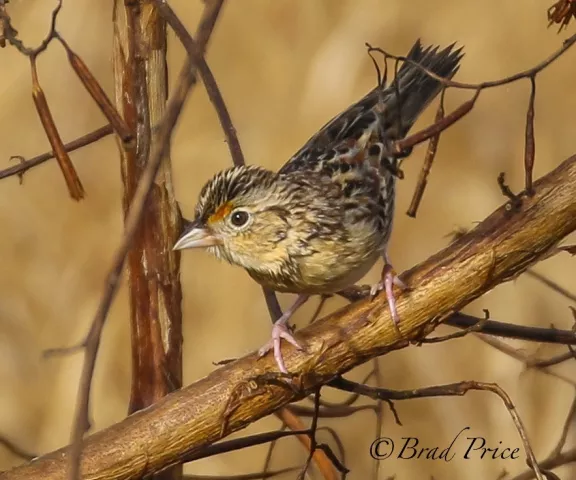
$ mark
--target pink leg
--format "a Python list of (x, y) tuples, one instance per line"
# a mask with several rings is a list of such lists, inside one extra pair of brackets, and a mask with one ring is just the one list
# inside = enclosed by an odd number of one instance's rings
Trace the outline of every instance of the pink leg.
[(274, 324), (272, 330), (271, 338), (264, 346), (259, 349), (259, 356), (261, 357), (265, 355), (268, 351), (273, 350), (275, 359), (279, 369), (283, 373), (288, 374), (281, 352), (281, 339), (284, 339), (300, 350), (303, 349), (293, 336), (288, 325), (288, 321), (298, 308), (304, 304), (308, 299), (309, 295), (300, 294), (294, 303)]
[(389, 261), (387, 254), (383, 255), (385, 264), (382, 273), (382, 279), (376, 284), (372, 286), (370, 294), (373, 299), (380, 290), (385, 290), (387, 299), (393, 322), (397, 329), (399, 328), (399, 317), (396, 306), (396, 301), (393, 290), (393, 284), (404, 290), (408, 290), (409, 288), (399, 277), (394, 274), (392, 265)]

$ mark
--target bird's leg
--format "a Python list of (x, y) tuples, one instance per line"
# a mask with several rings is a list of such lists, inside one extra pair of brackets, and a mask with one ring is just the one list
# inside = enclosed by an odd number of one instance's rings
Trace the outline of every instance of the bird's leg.
[(310, 295), (300, 294), (292, 306), (287, 310), (283, 314), (274, 324), (272, 329), (271, 338), (264, 346), (259, 349), (259, 356), (261, 357), (265, 355), (268, 351), (273, 350), (275, 359), (281, 372), (286, 374), (288, 373), (281, 352), (281, 339), (284, 339), (300, 350), (303, 349), (293, 336), (288, 325), (288, 321), (298, 308), (304, 304), (308, 299)]
[(394, 284), (403, 290), (409, 290), (409, 288), (394, 272), (394, 270), (388, 258), (387, 253), (384, 253), (383, 257), (384, 261), (384, 266), (382, 272), (381, 280), (371, 287), (370, 294), (372, 300), (380, 290), (385, 290), (392, 319), (397, 330), (399, 331), (399, 318), (396, 306), (396, 301), (393, 290)]

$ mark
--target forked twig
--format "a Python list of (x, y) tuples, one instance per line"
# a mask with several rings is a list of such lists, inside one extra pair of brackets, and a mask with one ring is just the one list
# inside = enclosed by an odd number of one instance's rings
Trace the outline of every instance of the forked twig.
[[(485, 89), (506, 85), (525, 78), (529, 78), (531, 82), (531, 91), (528, 108), (525, 133), (525, 187), (527, 194), (531, 195), (533, 191), (532, 184), (532, 176), (534, 161), (535, 146), (534, 141), (534, 107), (536, 87), (535, 83), (536, 75), (559, 58), (576, 43), (576, 34), (565, 41), (559, 49), (547, 58), (532, 68), (498, 80), (482, 82), (474, 84), (461, 82), (441, 77), (413, 60), (403, 56), (393, 55), (380, 48), (374, 47), (367, 43), (368, 51), (373, 60), (372, 52), (377, 52), (383, 55), (385, 63), (389, 59), (406, 62), (418, 68), (441, 83), (444, 91), (447, 87), (475, 90), (475, 96), (469, 101), (464, 103), (447, 117), (443, 117), (443, 106), (442, 101), (438, 109), (435, 122), (430, 126), (403, 139), (395, 142), (392, 154), (396, 154), (432, 138), (437, 138), (439, 134), (465, 115), (471, 111), (480, 92)], [(424, 180), (429, 172), (434, 155), (433, 153), (427, 153), (427, 160), (423, 166), (418, 185), (413, 196), (412, 203), (407, 213), (411, 216), (415, 216), (419, 200), (422, 196), (425, 186)], [(435, 151), (435, 147), (432, 142), (428, 152)]]
[(442, 385), (412, 390), (398, 391), (371, 387), (346, 380), (340, 377), (327, 384), (336, 389), (357, 393), (375, 399), (404, 400), (417, 398), (421, 398), (441, 396), (462, 396), (469, 392), (474, 390), (487, 391), (494, 393), (500, 398), (506, 407), (515, 425), (524, 446), (529, 464), (538, 480), (545, 480), (539, 467), (530, 444), (525, 427), (513, 403), (510, 398), (503, 389), (494, 383), (488, 383), (469, 381), (465, 381), (452, 384)]

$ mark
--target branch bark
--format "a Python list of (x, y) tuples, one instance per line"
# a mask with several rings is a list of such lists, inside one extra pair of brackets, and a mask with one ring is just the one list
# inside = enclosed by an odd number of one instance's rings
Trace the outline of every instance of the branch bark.
[[(135, 413), (119, 423), (86, 438), (82, 458), (82, 478), (134, 479), (160, 471), (185, 459), (189, 461), (202, 457), (203, 448), (285, 405), (310, 393), (319, 386), (371, 358), (407, 346), (410, 340), (419, 340), (452, 312), (459, 309), (499, 284), (513, 279), (539, 260), (546, 257), (563, 238), (576, 229), (576, 155), (534, 183), (534, 196), (521, 195), (521, 205), (514, 211), (508, 203), (499, 208), (475, 228), (435, 255), (407, 272), (402, 277), (413, 289), (398, 296), (401, 338), (390, 320), (385, 294), (371, 301), (361, 300), (334, 313), (299, 331), (297, 337), (309, 352), (299, 352), (287, 346), (284, 353), (288, 369), (298, 374), (290, 385), (277, 377), (274, 360), (270, 355), (258, 360), (254, 353), (222, 367), (186, 388), (168, 395), (146, 410)], [(63, 479), (70, 451), (64, 448), (0, 475), (0, 480)]]
[[(130, 294), (133, 364), (132, 387), (129, 411), (134, 412), (155, 402), (170, 391), (181, 386), (182, 369), (181, 362), (181, 289), (177, 257), (170, 247), (177, 237), (180, 229), (180, 219), (173, 189), (169, 151), (162, 160), (149, 201), (146, 213), (135, 237), (128, 259)], [(153, 128), (162, 120), (167, 98), (166, 27), (152, 4), (116, 2), (114, 56), (117, 104), (136, 140), (130, 147), (120, 147), (124, 195), (124, 213), (128, 210), (153, 145), (158, 140)]]
[[(182, 387), (182, 295), (179, 257), (171, 248), (180, 233), (180, 217), (174, 193), (169, 151), (167, 151), (160, 166), (148, 202), (146, 212), (136, 234), (127, 258), (129, 285), (130, 320), (132, 347), (132, 376), (130, 402), (127, 412), (132, 413), (153, 404), (169, 392)], [(168, 70), (166, 60), (167, 46), (166, 25), (154, 5), (149, 3), (116, 1), (114, 16), (114, 70), (117, 107), (128, 125), (135, 142), (119, 142), (124, 193), (123, 206), (126, 216), (151, 152), (159, 141), (157, 126), (163, 118), (168, 96)], [(155, 476), (157, 480), (182, 478), (182, 467), (178, 466)]]

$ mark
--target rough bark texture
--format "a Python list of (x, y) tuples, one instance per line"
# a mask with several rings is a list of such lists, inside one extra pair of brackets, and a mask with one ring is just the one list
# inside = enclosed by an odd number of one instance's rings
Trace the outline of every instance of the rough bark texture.
[[(297, 338), (308, 348), (308, 353), (298, 352), (289, 346), (284, 350), (288, 369), (299, 374), (295, 382), (299, 390), (265, 381), (261, 375), (276, 371), (274, 360), (269, 356), (259, 360), (252, 354), (218, 369), (208, 376), (177, 392), (172, 393), (144, 411), (137, 412), (118, 424), (86, 438), (82, 467), (84, 479), (136, 479), (174, 464), (185, 455), (190, 459), (205, 446), (303, 396), (317, 386), (373, 357), (405, 346), (433, 329), (444, 316), (462, 307), (500, 283), (511, 280), (548, 254), (561, 239), (576, 229), (576, 155), (536, 182), (534, 197), (523, 196), (519, 210), (511, 211), (509, 204), (502, 206), (476, 227), (443, 250), (409, 271), (404, 277), (414, 290), (400, 295), (398, 303), (403, 339), (399, 337), (390, 319), (385, 296), (380, 294), (374, 301), (364, 300), (344, 308), (298, 332)], [(52, 480), (65, 478), (68, 451), (64, 448), (0, 475), (1, 480), (41, 479)]]
[[(179, 233), (179, 217), (173, 189), (169, 156), (165, 156), (155, 181), (143, 220), (128, 256), (128, 265), (131, 336), (132, 342), (132, 379), (129, 413), (133, 413), (154, 403), (171, 391), (181, 387), (182, 377), (182, 335), (181, 286), (179, 278), (179, 258), (170, 248)], [(121, 165), (124, 190), (123, 208), (127, 212), (157, 136), (154, 129), (163, 117), (167, 96), (166, 26), (152, 4), (136, 1), (127, 2), (117, 1), (115, 10), (114, 67), (117, 107), (130, 127), (136, 141), (129, 145), (121, 145)], [(179, 472), (173, 471), (161, 478), (180, 478), (181, 468)]]

